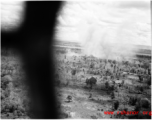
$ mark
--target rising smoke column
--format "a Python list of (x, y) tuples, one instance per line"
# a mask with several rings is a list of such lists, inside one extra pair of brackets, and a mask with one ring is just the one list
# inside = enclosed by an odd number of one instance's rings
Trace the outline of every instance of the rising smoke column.
[(135, 57), (135, 56), (134, 52), (136, 51), (135, 47), (132, 44), (132, 36), (135, 36), (133, 32), (132, 34), (131, 31), (127, 31), (126, 26), (128, 27), (132, 27), (134, 23), (131, 21), (126, 21), (128, 20), (124, 21), (121, 24), (114, 28), (107, 26), (103, 26), (96, 24), (98, 23), (86, 24), (81, 24), (81, 25), (78, 29), (79, 38), (81, 42), (81, 45), (83, 49), (83, 53), (86, 55), (92, 55), (99, 58), (108, 59), (118, 60), (122, 60), (127, 57)]

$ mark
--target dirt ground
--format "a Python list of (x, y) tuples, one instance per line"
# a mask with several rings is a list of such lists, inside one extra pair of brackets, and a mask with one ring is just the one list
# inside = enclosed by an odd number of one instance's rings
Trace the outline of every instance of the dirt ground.
[[(122, 118), (130, 118), (127, 116), (123, 116), (107, 115), (103, 113), (106, 111), (112, 111), (113, 103), (117, 100), (119, 101), (119, 105), (118, 109), (113, 112), (121, 111), (127, 108), (127, 111), (132, 111), (135, 107), (135, 106), (127, 104), (128, 96), (136, 96), (142, 98), (146, 98), (151, 101), (151, 88), (147, 88), (146, 84), (143, 82), (139, 82), (139, 78), (135, 75), (127, 75), (124, 81), (124, 86), (119, 88), (117, 91), (114, 91), (115, 98), (111, 100), (111, 96), (105, 88), (105, 82), (99, 74), (95, 75), (87, 73), (84, 74), (82, 70), (83, 69), (86, 71), (90, 68), (85, 67), (84, 61), (80, 61), (83, 68), (78, 68), (80, 70), (77, 74), (72, 76), (71, 73), (72, 65), (69, 63), (70, 69), (66, 66), (64, 62), (58, 65), (61, 69), (59, 73), (59, 78), (60, 84), (55, 86), (56, 91), (56, 95), (58, 98), (58, 109), (60, 109), (60, 118), (67, 118), (78, 119), (76, 118), (84, 119), (82, 118), (89, 119), (99, 119)], [(28, 87), (23, 82), (26, 81), (25, 74), (23, 71), (22, 65), (17, 57), (2, 56), (2, 64), (1, 75), (1, 102), (1, 118), (9, 119), (10, 118), (18, 119), (21, 118), (30, 118), (28, 113), (29, 107), (29, 100), (27, 94)], [(86, 78), (92, 77), (90, 76), (94, 76), (97, 80), (97, 82), (91, 90), (90, 87), (86, 85)], [(2, 74), (6, 74), (10, 76), (13, 82), (8, 82), (7, 85), (2, 84), (5, 80)], [(146, 86), (143, 91), (139, 93), (135, 88), (136, 85), (141, 85)], [(73, 62), (73, 59), (69, 58), (67, 61)], [(68, 96), (70, 96), (71, 100), (67, 99)], [(131, 89), (129, 90), (125, 87), (130, 87)], [(148, 109), (144, 111), (151, 111), (151, 109)], [(10, 74), (10, 68), (13, 69)], [(57, 58), (63, 60), (63, 56), (62, 58)], [(122, 79), (118, 80), (121, 81)]]
[[(98, 81), (91, 91), (89, 89), (86, 85), (85, 80), (82, 80), (79, 84), (73, 83), (72, 84), (67, 86), (63, 84), (58, 87), (56, 87), (57, 93), (58, 98), (60, 101), (61, 106), (60, 107), (64, 113), (68, 113), (68, 118), (74, 118), (84, 119), (82, 118), (88, 119), (92, 118), (97, 119), (103, 119), (116, 118), (112, 115), (108, 115), (104, 114), (104, 111), (111, 111), (112, 105), (115, 100), (119, 100), (120, 102), (120, 106), (118, 110), (118, 111), (122, 111), (124, 108), (128, 108), (128, 111), (132, 111), (134, 108), (134, 106), (126, 105), (124, 105), (125, 98), (127, 95), (138, 96), (145, 98), (151, 99), (149, 94), (148, 93), (150, 94), (150, 89), (148, 92), (147, 90), (147, 94), (140, 94), (130, 93), (124, 88), (118, 90), (120, 91), (116, 92), (115, 93), (115, 99), (111, 100), (111, 98), (110, 96), (105, 89), (103, 83)], [(72, 96), (72, 100), (69, 102), (68, 103), (67, 97), (68, 95)], [(91, 93), (93, 97), (89, 98), (89, 97)], [(133, 81), (128, 79), (128, 81)], [(67, 116), (62, 116), (63, 118)]]
[[(114, 91), (115, 98), (111, 100), (111, 96), (107, 91), (105, 87), (105, 82), (101, 76), (101, 75), (97, 74), (97, 75), (85, 73), (85, 75), (82, 71), (83, 68), (86, 72), (89, 68), (88, 69), (85, 65), (84, 61), (79, 59), (75, 59), (75, 60), (71, 58), (72, 54), (69, 58), (68, 55), (65, 60), (64, 55), (58, 55), (57, 58), (59, 61), (58, 67), (63, 68), (59, 74), (60, 85), (56, 86), (58, 101), (59, 99), (59, 107), (62, 111), (61, 112), (61, 118), (71, 118), (75, 119), (77, 118), (84, 119), (82, 118), (89, 119), (107, 119), (114, 118), (112, 119), (120, 118), (124, 119), (124, 118), (128, 119), (129, 118), (134, 118), (134, 117), (126, 115), (122, 115), (118, 116), (116, 113), (118, 112), (116, 111), (124, 111), (122, 110), (132, 111), (135, 109), (135, 105), (131, 105), (126, 102), (129, 100), (128, 96), (136, 97), (141, 98), (147, 98), (150, 102), (151, 100), (151, 88), (147, 87), (146, 83), (144, 82), (139, 82), (139, 77), (135, 74), (128, 74), (125, 79), (121, 78), (120, 78), (119, 82), (120, 81), (124, 80), (124, 84), (122, 88), (121, 86), (117, 91)], [(69, 68), (64, 64), (68, 61), (71, 62), (76, 62), (80, 61), (82, 66), (80, 71), (74, 76), (73, 77), (68, 69), (67, 73), (66, 70)], [(93, 89), (90, 89), (86, 84), (86, 79), (90, 77), (92, 76), (97, 79), (97, 83), (93, 87)], [(113, 111), (112, 108), (113, 104), (115, 101), (119, 101), (119, 105), (118, 109), (114, 111), (114, 115), (107, 115), (103, 113), (106, 111)], [(137, 84), (138, 85), (146, 86), (142, 92), (138, 92), (136, 88)], [(141, 115), (142, 116), (142, 112), (145, 111), (151, 111), (151, 107), (150, 109), (143, 109), (139, 111)], [(71, 96), (72, 100), (69, 101), (66, 97)], [(72, 70), (72, 65), (68, 64)], [(140, 118), (144, 118), (145, 117), (140, 117)], [(150, 117), (149, 115), (148, 118)]]

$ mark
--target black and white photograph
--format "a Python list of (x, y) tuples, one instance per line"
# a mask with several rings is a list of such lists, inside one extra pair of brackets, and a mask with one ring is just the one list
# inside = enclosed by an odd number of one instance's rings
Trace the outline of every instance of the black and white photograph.
[(46, 1), (8, 1), (3, 0), (1, 3), (1, 86), (1, 119), (151, 119), (152, 112), (151, 109), (151, 54), (152, 40), (151, 35), (152, 1), (148, 0), (137, 0), (133, 1), (129, 0), (88, 0)]

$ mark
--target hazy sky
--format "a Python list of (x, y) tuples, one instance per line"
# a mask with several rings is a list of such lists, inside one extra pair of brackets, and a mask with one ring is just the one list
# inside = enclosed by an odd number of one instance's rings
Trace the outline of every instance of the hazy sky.
[(58, 26), (56, 26), (56, 37), (60, 40), (72, 41), (77, 42), (84, 43), (91, 38), (92, 39), (98, 39), (100, 42), (100, 39), (105, 39), (105, 41), (108, 41), (113, 43), (123, 41), (123, 43), (145, 45), (151, 45), (151, 30), (150, 1), (110, 1), (106, 2), (106, 0), (102, 0), (100, 1), (89, 1), (83, 2), (75, 1), (67, 1), (66, 3), (61, 10), (60, 14), (57, 19), (58, 21)]
[(4, 0), (1, 0), (1, 27), (4, 29), (8, 30), (12, 29), (16, 28), (15, 29), (20, 25), (24, 18), (24, 2), (22, 1)]
[[(151, 26), (150, 5), (150, 1), (143, 0), (141, 1), (132, 1), (126, 0), (122, 1), (111, 0), (107, 2), (107, 0), (91, 1), (67, 1), (61, 10), (59, 15), (57, 19), (58, 23), (56, 27), (56, 32), (55, 36), (60, 40), (72, 41), (77, 42), (84, 43), (84, 44), (88, 41), (92, 41), (96, 40), (97, 45), (99, 41), (111, 43), (110, 42), (124, 43), (146, 45), (151, 45)], [(24, 7), (21, 1), (3, 1), (1, 3), (1, 21), (2, 27), (8, 26), (13, 27), (21, 21), (23, 17), (23, 12), (22, 12)], [(10, 27), (5, 27), (8, 28)]]

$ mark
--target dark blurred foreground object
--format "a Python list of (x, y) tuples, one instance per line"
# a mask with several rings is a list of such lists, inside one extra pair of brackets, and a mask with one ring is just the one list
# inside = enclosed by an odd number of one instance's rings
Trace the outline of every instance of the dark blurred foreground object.
[[(25, 71), (27, 75), (27, 84), (30, 88), (29, 91), (31, 104), (29, 114), (31, 114), (31, 118), (41, 119), (58, 118), (58, 112), (56, 108), (56, 99), (54, 87), (54, 78), (53, 49), (51, 46), (53, 43), (53, 36), (57, 13), (62, 3), (57, 1), (54, 2), (50, 1), (27, 1), (26, 4), (25, 17), (23, 23), (17, 31), (7, 32), (8, 31), (3, 31), (1, 32), (2, 42), (1, 40), (2, 45), (2, 49), (5, 48), (14, 49), (18, 51), (19, 52), (21, 56), (23, 61), (22, 61), (25, 67)], [(1, 30), (3, 30), (2, 27)]]

